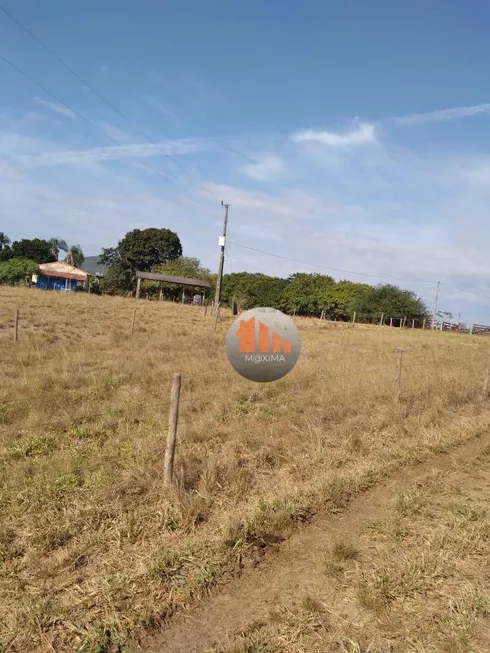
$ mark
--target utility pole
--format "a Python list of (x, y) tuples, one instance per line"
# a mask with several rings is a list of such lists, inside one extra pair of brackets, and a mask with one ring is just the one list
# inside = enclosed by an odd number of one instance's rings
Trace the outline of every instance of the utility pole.
[(228, 217), (229, 204), (224, 204), (222, 200), (221, 204), (225, 209), (224, 219), (223, 226), (223, 231), (222, 235), (219, 239), (219, 245), (221, 250), (216, 288), (214, 304), (214, 309), (216, 312), (221, 300), (221, 293), (224, 264), (225, 251)]
[(435, 323), (438, 306), (439, 289), (440, 285), (440, 281), (437, 282), (435, 297), (433, 314), (432, 321), (431, 329), (435, 329)]

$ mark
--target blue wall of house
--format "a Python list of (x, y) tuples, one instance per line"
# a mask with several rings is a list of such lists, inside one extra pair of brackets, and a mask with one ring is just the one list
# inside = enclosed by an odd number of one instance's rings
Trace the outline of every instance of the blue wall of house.
[[(73, 291), (77, 286), (77, 281), (72, 279), (67, 280), (63, 278), (49, 277), (39, 275), (37, 280), (36, 287), (41, 289), (64, 290), (67, 288)], [(66, 283), (68, 280), (68, 284)]]

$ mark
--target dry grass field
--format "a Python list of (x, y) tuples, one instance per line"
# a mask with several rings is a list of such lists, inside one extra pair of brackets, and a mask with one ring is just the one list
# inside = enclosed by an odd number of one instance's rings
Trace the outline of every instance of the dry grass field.
[[(490, 431), (490, 402), (480, 397), (489, 353), (486, 337), (372, 327), (346, 328), (315, 320), (297, 319), (303, 349), (296, 368), (280, 382), (264, 385), (247, 382), (231, 370), (223, 344), (232, 317), (225, 315), (214, 333), (214, 319), (193, 306), (0, 287), (0, 649), (1, 653), (49, 652), (110, 653), (118, 651), (177, 650), (155, 646), (160, 630), (221, 585), (256, 566), (258, 584), (262, 561), (274, 556), (276, 541), (302, 531), (320, 515), (338, 515), (397, 470), (443, 453)], [(474, 626), (485, 610), (483, 590), (472, 582), (473, 558), (488, 550), (488, 521), (473, 520), (452, 489), (460, 474), (480, 516), (483, 501), (465, 469), (429, 478), (426, 484), (394, 502), (392, 516), (367, 530), (361, 545), (342, 540), (325, 553), (324, 577), (338, 584), (339, 592), (352, 593), (369, 616), (365, 642), (355, 640), (346, 624), (345, 637), (328, 638), (331, 651), (469, 651)], [(326, 625), (323, 602), (309, 595), (299, 604), (284, 604), (280, 617), (215, 650), (265, 653), (325, 650), (312, 647)], [(163, 487), (163, 463), (172, 373), (183, 373), (174, 490)], [(468, 578), (463, 594), (454, 594), (452, 627), (457, 647), (436, 648), (450, 626), (432, 617), (452, 593), (451, 579), (441, 588), (439, 572), (456, 547), (458, 579)], [(396, 403), (394, 382), (397, 348), (404, 347), (401, 399)], [(479, 528), (470, 552), (450, 533)], [(415, 642), (411, 648), (381, 648), (396, 630), (395, 641)], [(13, 314), (20, 308), (19, 342), (13, 346)], [(441, 561), (433, 556), (432, 538), (440, 538)], [(137, 309), (135, 334), (131, 337), (132, 309)], [(396, 617), (391, 620), (385, 606), (396, 606)], [(416, 630), (421, 628), (427, 635), (417, 641)]]

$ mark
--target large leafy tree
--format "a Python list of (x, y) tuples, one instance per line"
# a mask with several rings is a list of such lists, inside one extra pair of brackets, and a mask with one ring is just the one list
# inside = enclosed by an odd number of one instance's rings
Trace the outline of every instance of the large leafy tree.
[(14, 241), (11, 246), (11, 258), (23, 258), (33, 260), (39, 264), (57, 261), (57, 257), (53, 251), (52, 245), (49, 241), (36, 238), (34, 239), (23, 239), (19, 241)]
[(316, 273), (312, 274), (306, 273), (296, 273), (289, 277), (288, 282), (283, 295), (283, 307), (289, 313), (294, 312), (304, 315), (319, 315), (324, 308), (332, 301), (331, 296), (336, 283), (333, 278), (329, 276)]
[(14, 258), (0, 263), (0, 283), (29, 283), (33, 274), (37, 274), (39, 271), (39, 266), (35, 261), (21, 258)]
[(142, 230), (138, 229), (128, 232), (124, 238), (118, 243), (117, 247), (104, 249), (100, 259), (101, 263), (109, 266), (108, 272), (104, 277), (103, 285), (105, 290), (111, 292), (123, 292), (134, 288), (136, 271), (149, 271), (160, 265), (176, 259), (182, 256), (182, 248), (180, 240), (177, 234), (167, 229), (150, 228)]
[(230, 305), (233, 301), (237, 302), (241, 309), (249, 309), (263, 306), (276, 308), (280, 309), (282, 305), (283, 295), (289, 281), (285, 279), (274, 277), (259, 273), (253, 273), (241, 272), (224, 275), (222, 287), (222, 301)]
[(407, 319), (422, 319), (428, 317), (428, 310), (424, 303), (417, 296), (414, 292), (408, 290), (404, 290), (392, 284), (384, 284), (375, 287), (368, 293), (359, 300), (356, 307), (360, 315), (368, 317), (378, 318), (382, 313), (386, 317), (407, 317)]

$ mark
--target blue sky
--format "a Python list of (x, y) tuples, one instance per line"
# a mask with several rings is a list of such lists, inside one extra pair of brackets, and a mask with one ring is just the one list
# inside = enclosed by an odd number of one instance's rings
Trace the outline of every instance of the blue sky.
[[(86, 254), (97, 254), (103, 246), (113, 246), (129, 229), (164, 226), (179, 232), (186, 255), (197, 256), (209, 267), (216, 268), (221, 215), (220, 200), (230, 203), (230, 241), (226, 271), (250, 270), (283, 275), (312, 268), (242, 248), (238, 244), (323, 266), (399, 278), (431, 304), (437, 279), (442, 281), (440, 308), (466, 320), (490, 323), (490, 85), (490, 6), (486, 0), (343, 1), (133, 0), (86, 0), (82, 3), (59, 0), (0, 0), (0, 4), (117, 109), (113, 110), (0, 10), (0, 228), (12, 238), (57, 236), (82, 245)], [(332, 272), (336, 276), (374, 283), (383, 279)]]

